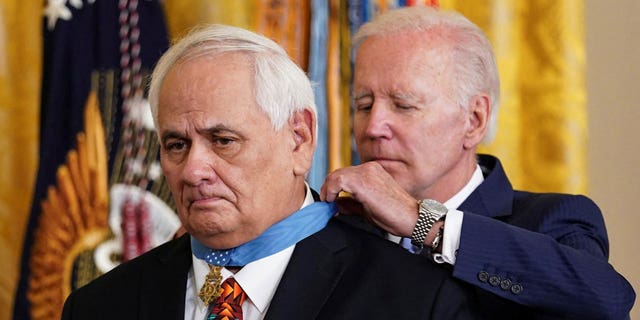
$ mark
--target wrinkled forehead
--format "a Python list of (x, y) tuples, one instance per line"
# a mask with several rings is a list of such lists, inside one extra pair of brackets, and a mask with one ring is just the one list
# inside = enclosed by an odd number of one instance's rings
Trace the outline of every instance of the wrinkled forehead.
[(401, 34), (397, 36), (373, 36), (365, 40), (356, 56), (355, 63), (354, 79), (356, 82), (363, 77), (373, 73), (379, 78), (391, 82), (413, 81), (417, 77), (422, 79), (431, 78), (439, 83), (449, 77), (452, 65), (452, 59), (448, 45), (441, 41), (428, 42), (419, 40), (423, 37), (411, 34)]
[(195, 110), (202, 112), (216, 112), (235, 113), (239, 111), (258, 111), (254, 90), (254, 74), (252, 64), (248, 63), (243, 57), (234, 55), (226, 55), (216, 59), (206, 56), (184, 61), (171, 68), (161, 85), (158, 107), (159, 117), (170, 117), (177, 114)]

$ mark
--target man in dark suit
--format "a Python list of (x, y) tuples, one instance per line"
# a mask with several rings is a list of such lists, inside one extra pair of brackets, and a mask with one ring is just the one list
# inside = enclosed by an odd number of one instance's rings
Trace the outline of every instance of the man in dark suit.
[(65, 302), (62, 319), (474, 319), (474, 291), (431, 262), (409, 253), (397, 245), (333, 219), (336, 204), (317, 201), (305, 181), (316, 142), (316, 114), (311, 84), (305, 75), (278, 45), (262, 36), (234, 27), (213, 25), (194, 31), (170, 48), (154, 69), (149, 93), (150, 103), (161, 146), (161, 166), (173, 195), (180, 220), (188, 233), (120, 266), (72, 293)]
[[(497, 158), (475, 154), (479, 143), (492, 135), (499, 95), (499, 80), (495, 59), (489, 41), (479, 28), (459, 14), (426, 7), (411, 7), (386, 12), (362, 27), (354, 37), (356, 53), (353, 90), (354, 105), (353, 128), (358, 154), (363, 164), (337, 170), (328, 176), (321, 190), (321, 198), (332, 202), (337, 199), (343, 213), (359, 213), (390, 234), (391, 239), (451, 269), (452, 276), (477, 287), (483, 310), (493, 318), (511, 318), (514, 314), (505, 314), (508, 301), (519, 303), (521, 318), (556, 317), (586, 319), (624, 319), (634, 303), (635, 294), (629, 283), (608, 264), (608, 241), (602, 214), (596, 205), (587, 197), (562, 194), (539, 194), (513, 190)], [(338, 197), (342, 191), (350, 193), (351, 197)]]

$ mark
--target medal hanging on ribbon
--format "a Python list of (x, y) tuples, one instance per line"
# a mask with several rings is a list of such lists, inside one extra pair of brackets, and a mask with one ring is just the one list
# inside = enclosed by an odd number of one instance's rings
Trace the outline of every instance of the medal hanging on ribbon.
[(219, 297), (221, 292), (221, 282), (222, 278), (221, 273), (222, 267), (220, 266), (209, 265), (210, 269), (209, 273), (206, 276), (205, 281), (199, 292), (198, 297), (206, 304), (204, 305), (209, 305)]

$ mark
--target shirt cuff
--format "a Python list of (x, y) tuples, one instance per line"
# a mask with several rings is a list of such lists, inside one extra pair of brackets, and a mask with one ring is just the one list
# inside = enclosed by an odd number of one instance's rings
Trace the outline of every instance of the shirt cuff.
[(447, 212), (445, 222), (442, 243), (442, 253), (437, 253), (433, 254), (433, 260), (437, 263), (447, 263), (455, 266), (457, 251), (459, 247), (463, 217), (463, 213), (458, 210), (452, 209)]

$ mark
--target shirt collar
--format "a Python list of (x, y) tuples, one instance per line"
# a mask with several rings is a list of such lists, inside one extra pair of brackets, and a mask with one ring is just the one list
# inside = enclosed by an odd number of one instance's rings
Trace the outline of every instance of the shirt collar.
[(457, 193), (443, 204), (449, 209), (455, 209), (459, 207), (484, 180), (481, 168), (477, 165), (471, 178), (465, 186)]

